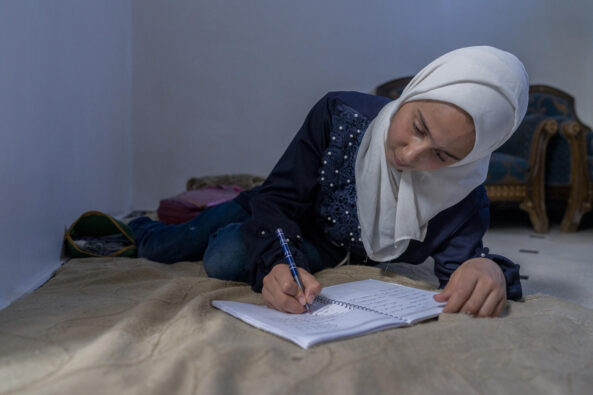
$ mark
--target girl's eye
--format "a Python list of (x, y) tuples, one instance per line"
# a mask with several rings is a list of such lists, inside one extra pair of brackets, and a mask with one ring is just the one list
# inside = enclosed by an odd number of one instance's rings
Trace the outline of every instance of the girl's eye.
[(439, 151), (435, 151), (435, 155), (443, 162), (446, 162), (447, 158), (446, 157), (443, 153)]
[(414, 122), (413, 127), (414, 129), (417, 134), (421, 136), (425, 136), (424, 135), (423, 129), (422, 131)]

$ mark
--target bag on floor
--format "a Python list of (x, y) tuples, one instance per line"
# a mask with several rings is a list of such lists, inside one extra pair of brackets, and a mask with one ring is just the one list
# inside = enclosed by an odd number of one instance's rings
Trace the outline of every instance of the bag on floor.
[(98, 211), (90, 211), (83, 214), (70, 226), (65, 235), (65, 239), (66, 249), (70, 257), (76, 258), (83, 257), (132, 257), (136, 255), (136, 247), (132, 232), (128, 225), (108, 215)]

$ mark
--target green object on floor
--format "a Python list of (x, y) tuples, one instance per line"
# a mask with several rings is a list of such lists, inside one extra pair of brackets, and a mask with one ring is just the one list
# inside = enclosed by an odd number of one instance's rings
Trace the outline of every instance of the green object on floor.
[(128, 225), (104, 213), (97, 211), (89, 211), (84, 213), (70, 226), (65, 235), (64, 240), (69, 256), (73, 258), (90, 257), (134, 257), (136, 254), (136, 247), (132, 232)]

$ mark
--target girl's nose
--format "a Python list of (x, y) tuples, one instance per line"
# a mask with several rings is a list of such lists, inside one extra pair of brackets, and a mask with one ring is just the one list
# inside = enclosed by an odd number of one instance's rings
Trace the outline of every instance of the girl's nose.
[(427, 151), (428, 145), (423, 141), (415, 141), (406, 145), (402, 151), (402, 159), (406, 164), (411, 165), (418, 162)]

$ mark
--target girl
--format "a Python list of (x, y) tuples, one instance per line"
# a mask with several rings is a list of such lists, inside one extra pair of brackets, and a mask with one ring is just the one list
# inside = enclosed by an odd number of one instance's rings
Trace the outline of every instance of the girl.
[[(490, 154), (507, 140), (520, 123), (525, 113), (528, 99), (528, 77), (522, 64), (514, 55), (495, 48), (482, 46), (458, 49), (436, 59), (417, 74), (397, 100), (352, 92), (329, 93), (313, 107), (300, 130), (263, 185), (243, 193), (234, 200), (210, 209), (184, 224), (170, 226), (142, 217), (131, 222), (140, 255), (156, 261), (168, 263), (184, 260), (203, 260), (207, 275), (221, 279), (246, 282), (262, 294), (267, 305), (281, 311), (295, 313), (303, 312), (305, 302), (311, 303), (321, 287), (312, 273), (346, 263), (372, 265), (382, 262), (423, 263), (430, 255), (435, 261), (434, 271), (444, 289), (435, 299), (447, 302), (444, 312), (462, 312), (482, 317), (499, 315), (507, 299), (517, 299), (522, 296), (518, 266), (503, 256), (491, 254), (481, 243), (489, 222), (488, 200), (482, 183), (486, 177)], [(300, 292), (290, 273), (275, 233), (275, 228), (283, 228), (303, 280), (304, 294)]]

